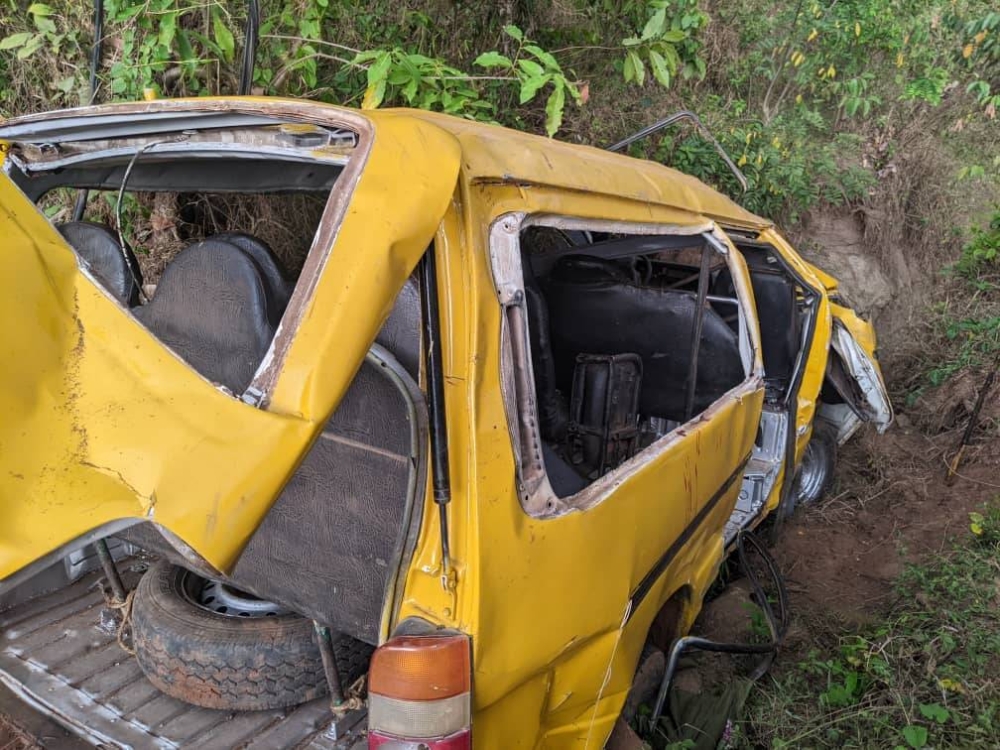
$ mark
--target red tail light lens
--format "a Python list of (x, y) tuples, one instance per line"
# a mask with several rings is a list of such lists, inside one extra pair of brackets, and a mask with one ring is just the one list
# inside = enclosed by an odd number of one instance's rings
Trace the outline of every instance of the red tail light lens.
[(371, 732), (369, 734), (369, 746), (370, 750), (377, 748), (381, 750), (471, 750), (471, 734), (468, 730), (458, 734), (438, 739), (405, 740)]
[(429, 635), (425, 636), (403, 636), (392, 639), (376, 650), (372, 658), (369, 674), (369, 748), (381, 748), (385, 750), (468, 750), (471, 746), (471, 663), (469, 638), (462, 635)]

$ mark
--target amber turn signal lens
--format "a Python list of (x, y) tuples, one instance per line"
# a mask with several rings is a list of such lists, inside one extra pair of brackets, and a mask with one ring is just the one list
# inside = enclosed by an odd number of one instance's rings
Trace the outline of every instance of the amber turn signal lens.
[(399, 700), (427, 701), (447, 698), (469, 692), (471, 688), (470, 643), (468, 637), (461, 635), (430, 635), (426, 636), (402, 636), (391, 639), (373, 653), (369, 673), (369, 692)]

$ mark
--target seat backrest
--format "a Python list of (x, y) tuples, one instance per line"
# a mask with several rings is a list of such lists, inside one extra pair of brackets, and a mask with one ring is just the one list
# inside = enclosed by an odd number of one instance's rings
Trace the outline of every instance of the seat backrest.
[(386, 321), (376, 337), (376, 343), (386, 348), (399, 362), (410, 376), (415, 380), (419, 379), (422, 330), (422, 321), (420, 289), (415, 277), (411, 276), (404, 284)]
[[(762, 357), (767, 384), (783, 390), (789, 384), (800, 345), (801, 326), (796, 301), (795, 284), (782, 274), (774, 271), (751, 268), (751, 279), (760, 329)], [(727, 270), (719, 274), (713, 286), (713, 293), (729, 297), (736, 296), (731, 273)]]
[(295, 284), (287, 279), (284, 272), (278, 263), (270, 246), (262, 240), (249, 234), (236, 232), (228, 232), (214, 235), (209, 239), (228, 242), (237, 246), (252, 258), (260, 270), (266, 289), (267, 294), (272, 303), (274, 312), (283, 312), (289, 301)]
[[(691, 293), (640, 285), (613, 275), (602, 275), (597, 267), (588, 263), (581, 273), (570, 267), (557, 267), (548, 283), (548, 299), (557, 379), (561, 388), (568, 391), (571, 385), (577, 354), (614, 355), (636, 353), (643, 359), (643, 376), (639, 408), (642, 415), (683, 421), (693, 333), (698, 307), (696, 298)], [(702, 411), (745, 377), (736, 334), (717, 312), (706, 306), (704, 310), (695, 393), (695, 413)]]
[(539, 418), (539, 429), (543, 441), (560, 443), (565, 437), (568, 423), (568, 405), (566, 397), (558, 393), (554, 355), (551, 338), (551, 329), (547, 302), (530, 263), (525, 260), (522, 265), (525, 290), (525, 298), (531, 356)]
[(102, 286), (124, 305), (131, 307), (138, 305), (142, 278), (138, 264), (130, 247), (122, 247), (116, 234), (106, 225), (81, 221), (74, 221), (57, 225), (58, 230), (74, 250), (92, 275)]
[(274, 300), (269, 298), (265, 281), (258, 265), (248, 254), (230, 242), (208, 239), (185, 248), (165, 269), (153, 299), (146, 305), (135, 310), (135, 315), (155, 335), (207, 379), (225, 386), (237, 394), (245, 391), (268, 349), (281, 313)]

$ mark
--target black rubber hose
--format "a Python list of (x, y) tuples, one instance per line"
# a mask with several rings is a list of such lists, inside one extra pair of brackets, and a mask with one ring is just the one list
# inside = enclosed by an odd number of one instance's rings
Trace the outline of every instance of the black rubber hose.
[[(676, 671), (681, 654), (686, 650), (691, 649), (714, 652), (740, 654), (759, 654), (763, 656), (751, 673), (750, 678), (755, 681), (765, 674), (773, 662), (777, 649), (785, 637), (789, 624), (788, 598), (786, 586), (775, 561), (757, 537), (748, 530), (738, 536), (736, 545), (739, 563), (751, 585), (754, 596), (763, 612), (771, 634), (771, 640), (767, 643), (758, 644), (742, 643), (722, 643), (699, 637), (689, 636), (679, 639), (672, 648), (651, 718), (651, 726), (656, 726), (662, 714), (673, 676)], [(763, 560), (776, 589), (778, 614), (776, 614), (756, 574), (749, 563), (746, 550), (747, 542)]]
[[(98, 86), (98, 72), (102, 56), (103, 44), (104, 0), (95, 0), (94, 7), (94, 35), (91, 54), (89, 84), (90, 90), (89, 105), (93, 105), (97, 102)], [(82, 221), (89, 197), (89, 190), (84, 189), (78, 191), (73, 213), (73, 221)]]
[(89, 104), (92, 105), (96, 103), (98, 90), (98, 72), (102, 56), (103, 44), (104, 0), (95, 0), (94, 9), (94, 37), (92, 47), (90, 70), (90, 95)]
[(245, 34), (239, 94), (244, 96), (251, 94), (253, 81), (256, 55), (259, 38), (260, 15), (259, 0), (249, 0), (249, 6)]

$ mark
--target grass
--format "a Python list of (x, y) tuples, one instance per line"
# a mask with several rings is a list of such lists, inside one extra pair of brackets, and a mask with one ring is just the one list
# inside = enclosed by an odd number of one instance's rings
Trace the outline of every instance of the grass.
[(897, 601), (888, 614), (859, 632), (821, 641), (792, 668), (761, 683), (748, 702), (740, 734), (742, 747), (805, 748), (950, 748), (995, 747), (1000, 745), (1000, 632), (997, 628), (997, 613), (1000, 606), (1000, 504), (996, 503), (971, 516), (969, 531), (950, 550), (904, 572), (897, 584)]

